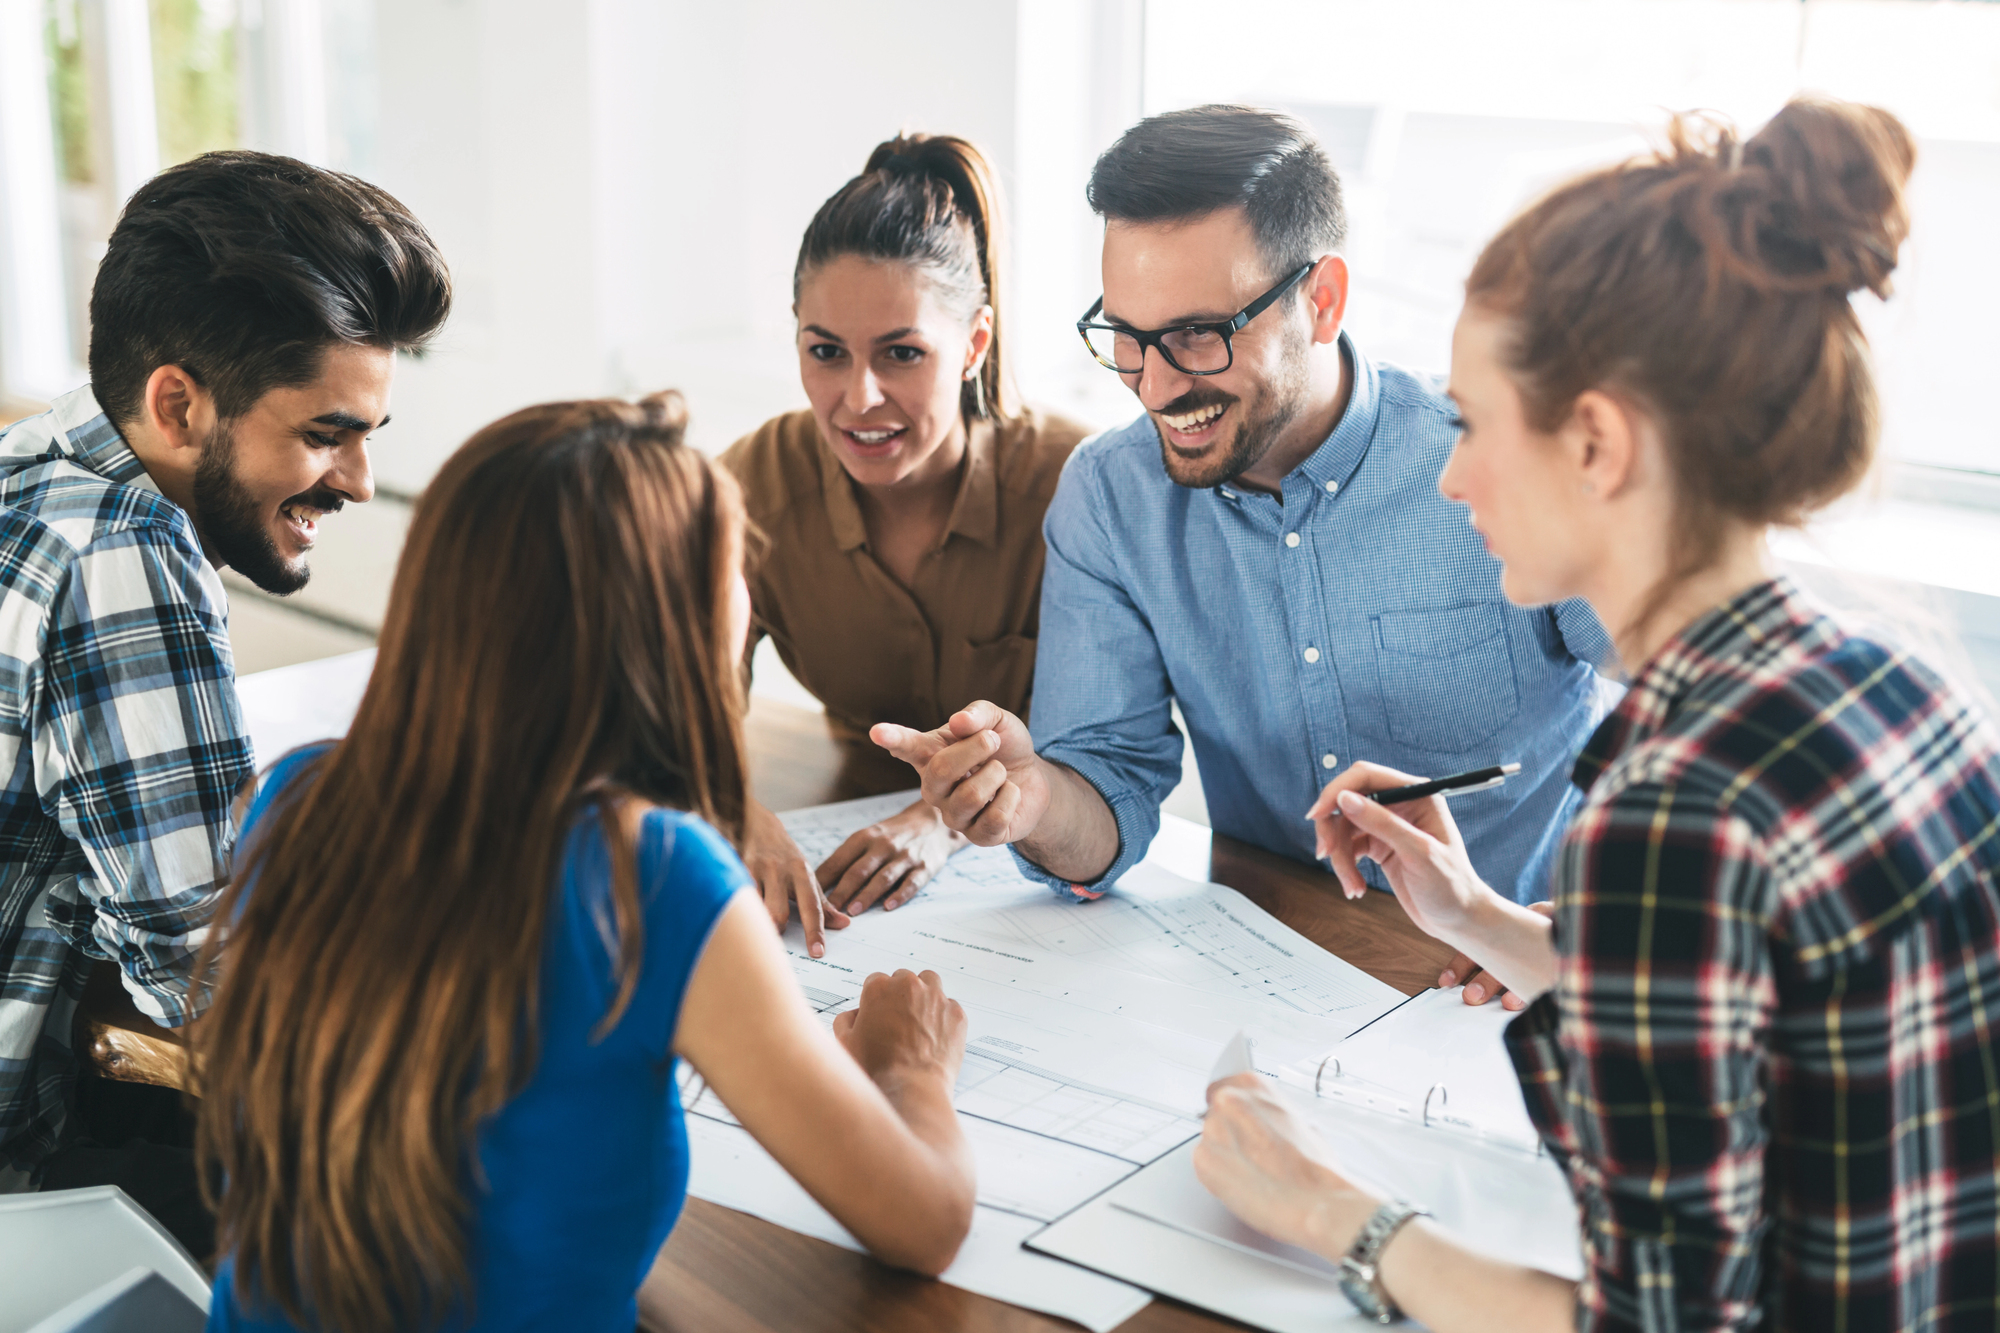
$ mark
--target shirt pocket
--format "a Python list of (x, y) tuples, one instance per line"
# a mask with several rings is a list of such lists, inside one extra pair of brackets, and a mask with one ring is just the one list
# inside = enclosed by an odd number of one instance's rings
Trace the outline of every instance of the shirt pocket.
[(984, 642), (960, 641), (954, 681), (943, 682), (948, 687), (940, 703), (948, 709), (958, 709), (977, 699), (989, 700), (1025, 719), (1028, 712), (1035, 668), (1037, 640), (1033, 635), (1009, 634)]
[(1390, 738), (1400, 745), (1441, 754), (1462, 754), (1495, 735), (1514, 720), (1520, 710), (1520, 694), (1503, 608), (1490, 602), (1436, 610), (1389, 612), (1373, 617), (1371, 625), (1379, 698)]

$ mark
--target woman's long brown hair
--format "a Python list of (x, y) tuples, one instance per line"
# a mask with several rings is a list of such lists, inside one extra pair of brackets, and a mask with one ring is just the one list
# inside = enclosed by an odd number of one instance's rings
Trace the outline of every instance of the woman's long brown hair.
[(335, 1333), (422, 1326), (470, 1300), (468, 1241), (477, 1131), (532, 1073), (542, 941), (566, 838), (581, 811), (595, 809), (612, 848), (614, 921), (608, 938), (621, 984), (599, 1031), (609, 1031), (631, 997), (641, 948), (634, 831), (648, 802), (689, 809), (738, 839), (745, 801), (740, 689), (726, 615), (742, 542), (741, 504), (730, 478), (680, 441), (685, 418), (677, 394), (641, 403), (579, 402), (530, 407), (480, 431), (447, 462), (420, 502), (396, 576), (374, 673), (351, 729), (255, 828), (217, 920), (232, 923), (209, 961), (217, 993), (196, 1034), (202, 1105), (198, 1144), (223, 1252), (234, 1256), (240, 1299)]

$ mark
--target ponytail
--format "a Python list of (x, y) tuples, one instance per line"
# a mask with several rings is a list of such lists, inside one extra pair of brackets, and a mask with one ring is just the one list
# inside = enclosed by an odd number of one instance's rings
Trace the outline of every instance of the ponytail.
[(805, 232), (794, 273), (794, 301), (808, 272), (843, 254), (921, 266), (968, 322), (982, 305), (992, 308), (991, 339), (978, 375), (961, 387), (961, 411), (968, 420), (1014, 414), (1015, 402), (1004, 359), (1000, 261), (1005, 246), (997, 175), (983, 153), (967, 139), (910, 132), (877, 145), (862, 171), (824, 203)]

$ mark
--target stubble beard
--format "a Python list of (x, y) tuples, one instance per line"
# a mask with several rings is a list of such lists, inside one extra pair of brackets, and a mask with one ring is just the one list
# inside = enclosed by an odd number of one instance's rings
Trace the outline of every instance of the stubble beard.
[(289, 563), (281, 554), (264, 521), (260, 506), (234, 472), (235, 439), (225, 423), (218, 422), (204, 443), (193, 481), (194, 519), (205, 540), (213, 547), (219, 563), (240, 573), (260, 589), (283, 597), (300, 590), (309, 582), (311, 571), (304, 557)]
[(1199, 385), (1163, 408), (1160, 414), (1180, 415), (1217, 402), (1231, 403), (1243, 415), (1225, 452), (1219, 457), (1188, 458), (1169, 444), (1167, 427), (1155, 424), (1160, 435), (1163, 465), (1171, 481), (1188, 489), (1211, 489), (1241, 475), (1263, 459), (1279, 438), (1303, 413), (1309, 381), (1308, 342), (1302, 337), (1290, 336), (1276, 377), (1263, 383), (1254, 399), (1248, 401), (1217, 393), (1205, 393)]

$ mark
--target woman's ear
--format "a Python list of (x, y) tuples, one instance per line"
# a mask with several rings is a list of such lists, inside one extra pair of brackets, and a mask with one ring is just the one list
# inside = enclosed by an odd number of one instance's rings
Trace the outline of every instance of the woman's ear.
[(991, 346), (993, 334), (993, 308), (989, 305), (983, 305), (974, 316), (970, 330), (966, 362), (963, 371), (963, 379), (970, 380), (976, 377)]
[(1638, 477), (1641, 424), (1636, 412), (1625, 402), (1604, 391), (1592, 389), (1578, 396), (1568, 421), (1558, 434), (1577, 474), (1579, 488), (1584, 494), (1610, 499), (1625, 493)]

